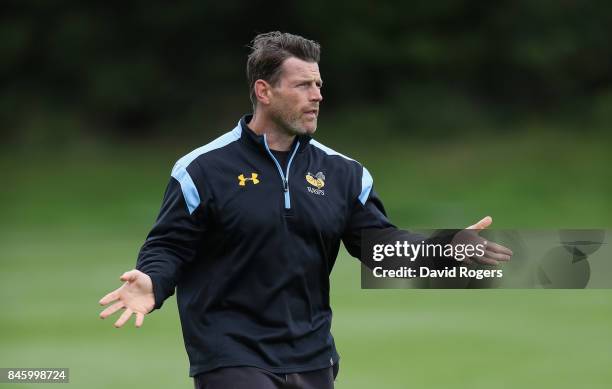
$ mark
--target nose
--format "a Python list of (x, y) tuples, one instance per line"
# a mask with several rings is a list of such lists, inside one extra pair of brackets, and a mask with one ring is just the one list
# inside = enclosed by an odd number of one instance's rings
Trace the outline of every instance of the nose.
[(313, 88), (313, 92), (311, 92), (309, 100), (315, 102), (319, 102), (323, 100), (323, 99), (320, 88), (316, 86)]

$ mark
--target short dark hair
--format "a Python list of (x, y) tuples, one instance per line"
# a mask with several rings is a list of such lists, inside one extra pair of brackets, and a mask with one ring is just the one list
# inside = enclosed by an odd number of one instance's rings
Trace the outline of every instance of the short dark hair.
[(318, 63), (320, 59), (320, 45), (316, 42), (297, 35), (275, 31), (272, 32), (258, 34), (253, 40), (250, 45), (251, 51), (248, 57), (246, 71), (247, 78), (250, 90), (250, 98), (254, 108), (256, 107), (257, 101), (254, 88), (255, 83), (258, 79), (262, 79), (273, 85), (277, 82), (280, 77), (282, 64), (287, 58), (294, 57), (305, 61)]

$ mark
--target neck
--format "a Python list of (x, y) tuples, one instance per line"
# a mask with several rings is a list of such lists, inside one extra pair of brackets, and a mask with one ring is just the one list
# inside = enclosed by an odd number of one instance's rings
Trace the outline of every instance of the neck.
[(266, 135), (267, 144), (270, 149), (278, 151), (289, 151), (295, 138), (295, 135), (290, 134), (285, 131), (266, 115), (259, 111), (254, 113), (254, 115), (250, 122), (246, 125), (258, 135)]

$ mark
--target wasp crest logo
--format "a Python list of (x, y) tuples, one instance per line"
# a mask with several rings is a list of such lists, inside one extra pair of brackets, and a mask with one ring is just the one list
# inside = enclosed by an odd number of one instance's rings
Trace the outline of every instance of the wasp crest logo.
[(245, 177), (244, 174), (241, 174), (237, 177), (239, 182), (238, 185), (243, 187), (246, 186), (246, 181), (250, 181), (255, 185), (257, 185), (260, 181), (258, 178), (258, 173), (251, 173), (251, 177)]
[(313, 175), (309, 172), (305, 177), (308, 183), (318, 189), (321, 189), (325, 184), (325, 177), (323, 173), (319, 172), (315, 175)]
[(311, 193), (319, 195), (324, 195), (324, 190), (320, 189), (325, 186), (325, 175), (321, 172), (319, 172), (314, 175), (309, 172), (305, 177), (307, 182), (315, 188), (307, 187), (307, 190)]

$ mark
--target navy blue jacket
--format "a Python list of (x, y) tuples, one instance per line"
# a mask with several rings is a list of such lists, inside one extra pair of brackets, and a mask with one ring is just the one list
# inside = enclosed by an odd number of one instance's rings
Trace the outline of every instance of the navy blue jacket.
[(339, 360), (330, 330), (332, 318), (329, 296), (330, 287), (329, 278), (342, 241), (351, 255), (360, 257), (361, 229), (391, 227), (381, 202), (374, 193), (372, 176), (361, 164), (332, 150), (307, 136), (296, 137), (285, 170), (278, 162), (268, 147), (265, 136), (258, 136), (246, 126), (251, 116), (244, 116), (233, 130), (179, 159), (173, 169), (158, 218), (140, 252), (136, 267), (152, 278), (156, 309), (177, 289), (177, 299), (184, 339), (190, 362), (190, 376), (224, 366), (254, 366), (278, 373), (300, 372), (329, 367)]

